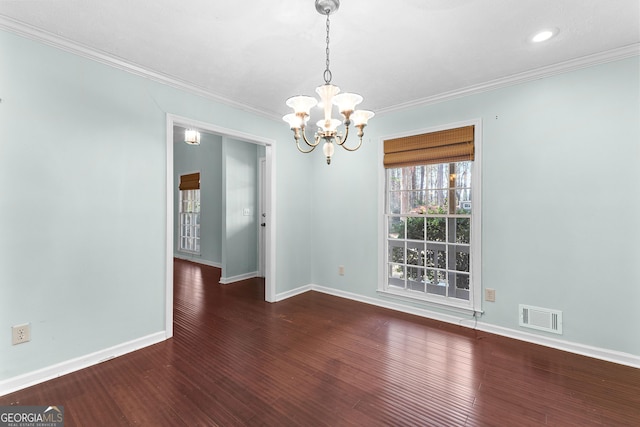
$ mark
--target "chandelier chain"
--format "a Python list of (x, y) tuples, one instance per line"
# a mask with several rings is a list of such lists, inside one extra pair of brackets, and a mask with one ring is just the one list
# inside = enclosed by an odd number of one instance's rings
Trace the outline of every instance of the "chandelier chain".
[(327, 18), (326, 19), (326, 68), (324, 72), (324, 76), (325, 84), (329, 84), (332, 78), (332, 74), (330, 70), (330, 58), (329, 60), (330, 51), (329, 47), (330, 39), (329, 35), (330, 33), (330, 20), (329, 16), (331, 11), (327, 8), (326, 14)]

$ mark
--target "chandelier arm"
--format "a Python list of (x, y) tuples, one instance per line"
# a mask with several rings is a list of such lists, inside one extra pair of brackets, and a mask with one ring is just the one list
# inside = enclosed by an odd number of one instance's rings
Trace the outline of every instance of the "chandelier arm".
[(348, 151), (352, 151), (350, 152), (357, 151), (361, 146), (363, 141), (361, 136), (359, 139), (358, 145), (356, 147), (352, 148), (346, 146), (341, 144), (342, 148), (343, 148)]
[(345, 127), (345, 133), (344, 137), (341, 138), (338, 136), (335, 137), (336, 141), (336, 144), (343, 147), (343, 148), (348, 149), (342, 144), (345, 144), (347, 140), (349, 135), (349, 131), (350, 127), (347, 125)]
[(309, 151), (305, 151), (299, 150), (305, 153), (312, 152), (314, 148), (318, 146), (320, 142), (320, 138), (318, 137), (315, 138), (315, 143), (310, 143), (306, 135), (306, 128), (303, 128), (301, 133), (304, 141), (309, 147), (313, 147)]
[(353, 148), (348, 147), (344, 145), (347, 139), (349, 132), (349, 127), (346, 127), (346, 132), (344, 137), (340, 143), (337, 145), (339, 145), (346, 150), (352, 152), (358, 150), (361, 146), (363, 141), (362, 137), (363, 133), (361, 129), (358, 133), (359, 141), (357, 145)]
[(297, 138), (296, 141), (295, 139), (297, 149), (302, 153), (307, 154), (312, 152), (317, 146), (317, 143), (316, 145), (312, 145), (310, 146), (311, 148), (307, 150), (305, 150), (300, 146), (299, 141)]

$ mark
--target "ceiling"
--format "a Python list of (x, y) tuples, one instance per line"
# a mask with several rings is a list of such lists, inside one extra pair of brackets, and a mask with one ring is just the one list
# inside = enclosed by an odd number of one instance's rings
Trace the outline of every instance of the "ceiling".
[[(340, 8), (331, 18), (331, 60), (332, 82), (346, 91), (360, 93), (365, 98), (360, 107), (380, 113), (515, 76), (538, 69), (619, 48), (640, 51), (640, 1), (631, 0), (342, 0)], [(0, 0), (0, 27), (81, 48), (178, 83), (202, 94), (272, 117), (279, 117), (289, 112), (284, 101), (290, 96), (300, 94), (315, 95), (315, 87), (322, 84), (325, 65), (325, 18), (316, 12), (313, 0), (241, 1), (198, 0)], [(527, 39), (539, 30), (551, 27), (559, 29), (558, 35), (547, 42), (534, 44)]]

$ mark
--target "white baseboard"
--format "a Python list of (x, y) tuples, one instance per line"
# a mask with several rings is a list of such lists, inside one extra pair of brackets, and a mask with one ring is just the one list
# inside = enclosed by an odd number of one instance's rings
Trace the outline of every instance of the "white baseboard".
[(590, 346), (574, 342), (553, 338), (489, 324), (482, 322), (478, 322), (476, 329), (486, 332), (536, 344), (602, 360), (632, 367), (636, 368), (640, 368), (640, 356), (608, 349)]
[[(221, 277), (219, 281), (220, 284), (229, 284), (244, 280), (250, 279), (255, 277), (259, 277), (259, 272), (255, 271), (235, 276), (227, 277)], [(189, 261), (196, 263), (214, 267), (222, 269), (222, 265), (219, 263), (189, 256), (184, 254), (174, 254), (174, 258)]]
[(0, 396), (8, 394), (52, 379), (86, 368), (137, 350), (160, 342), (166, 340), (166, 333), (163, 331), (137, 339), (86, 355), (82, 356), (34, 371), (4, 380), (0, 382)]
[(640, 368), (640, 356), (608, 349), (595, 347), (573, 342), (493, 325), (483, 322), (477, 322), (471, 318), (441, 313), (429, 310), (364, 296), (336, 289), (310, 284), (282, 294), (278, 294), (278, 301), (291, 297), (310, 290), (316, 291), (369, 304), (431, 319), (479, 330), (486, 332), (552, 348), (636, 368)]
[(174, 258), (189, 261), (196, 263), (214, 267), (218, 268), (222, 268), (222, 264), (220, 263), (215, 262), (195, 257), (191, 257), (185, 254), (174, 254)]
[(221, 277), (219, 283), (222, 284), (228, 284), (244, 280), (249, 279), (256, 277), (258, 277), (258, 273), (259, 272), (255, 271), (253, 272), (247, 273), (235, 276), (227, 277)]
[(314, 289), (312, 289), (314, 285), (307, 285), (285, 292), (276, 294), (275, 302), (281, 301), (292, 297), (309, 291)]

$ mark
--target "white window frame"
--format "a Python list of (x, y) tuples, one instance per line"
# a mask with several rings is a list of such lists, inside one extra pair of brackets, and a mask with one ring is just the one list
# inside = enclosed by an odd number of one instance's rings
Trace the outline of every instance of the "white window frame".
[[(178, 247), (178, 251), (191, 254), (200, 255), (201, 251), (201, 193), (200, 189), (194, 189), (190, 190), (179, 190), (179, 226)], [(197, 201), (197, 209), (194, 211), (189, 211), (185, 212), (183, 209), (184, 205), (184, 196), (190, 192), (197, 192), (198, 196)], [(189, 239), (197, 243), (197, 250), (193, 250), (183, 247), (184, 239)], [(185, 227), (189, 227), (189, 236), (184, 235)], [(197, 215), (199, 220), (195, 221), (196, 215)], [(189, 217), (189, 224), (185, 221)]]
[[(482, 219), (482, 123), (480, 119), (464, 121), (381, 137), (379, 143), (379, 173), (378, 177), (379, 211), (379, 221), (378, 225), (379, 235), (379, 266), (378, 293), (384, 296), (411, 302), (416, 302), (429, 306), (451, 309), (458, 311), (482, 313), (482, 277), (481, 273), (482, 261)], [(387, 230), (388, 224), (386, 211), (387, 199), (387, 172), (383, 165), (384, 151), (384, 140), (393, 139), (435, 132), (462, 127), (474, 125), (474, 158), (471, 177), (472, 199), (473, 208), (471, 217), (470, 256), (471, 254), (470, 273), (469, 301), (452, 298), (445, 298), (437, 295), (417, 293), (388, 287), (388, 263)]]

